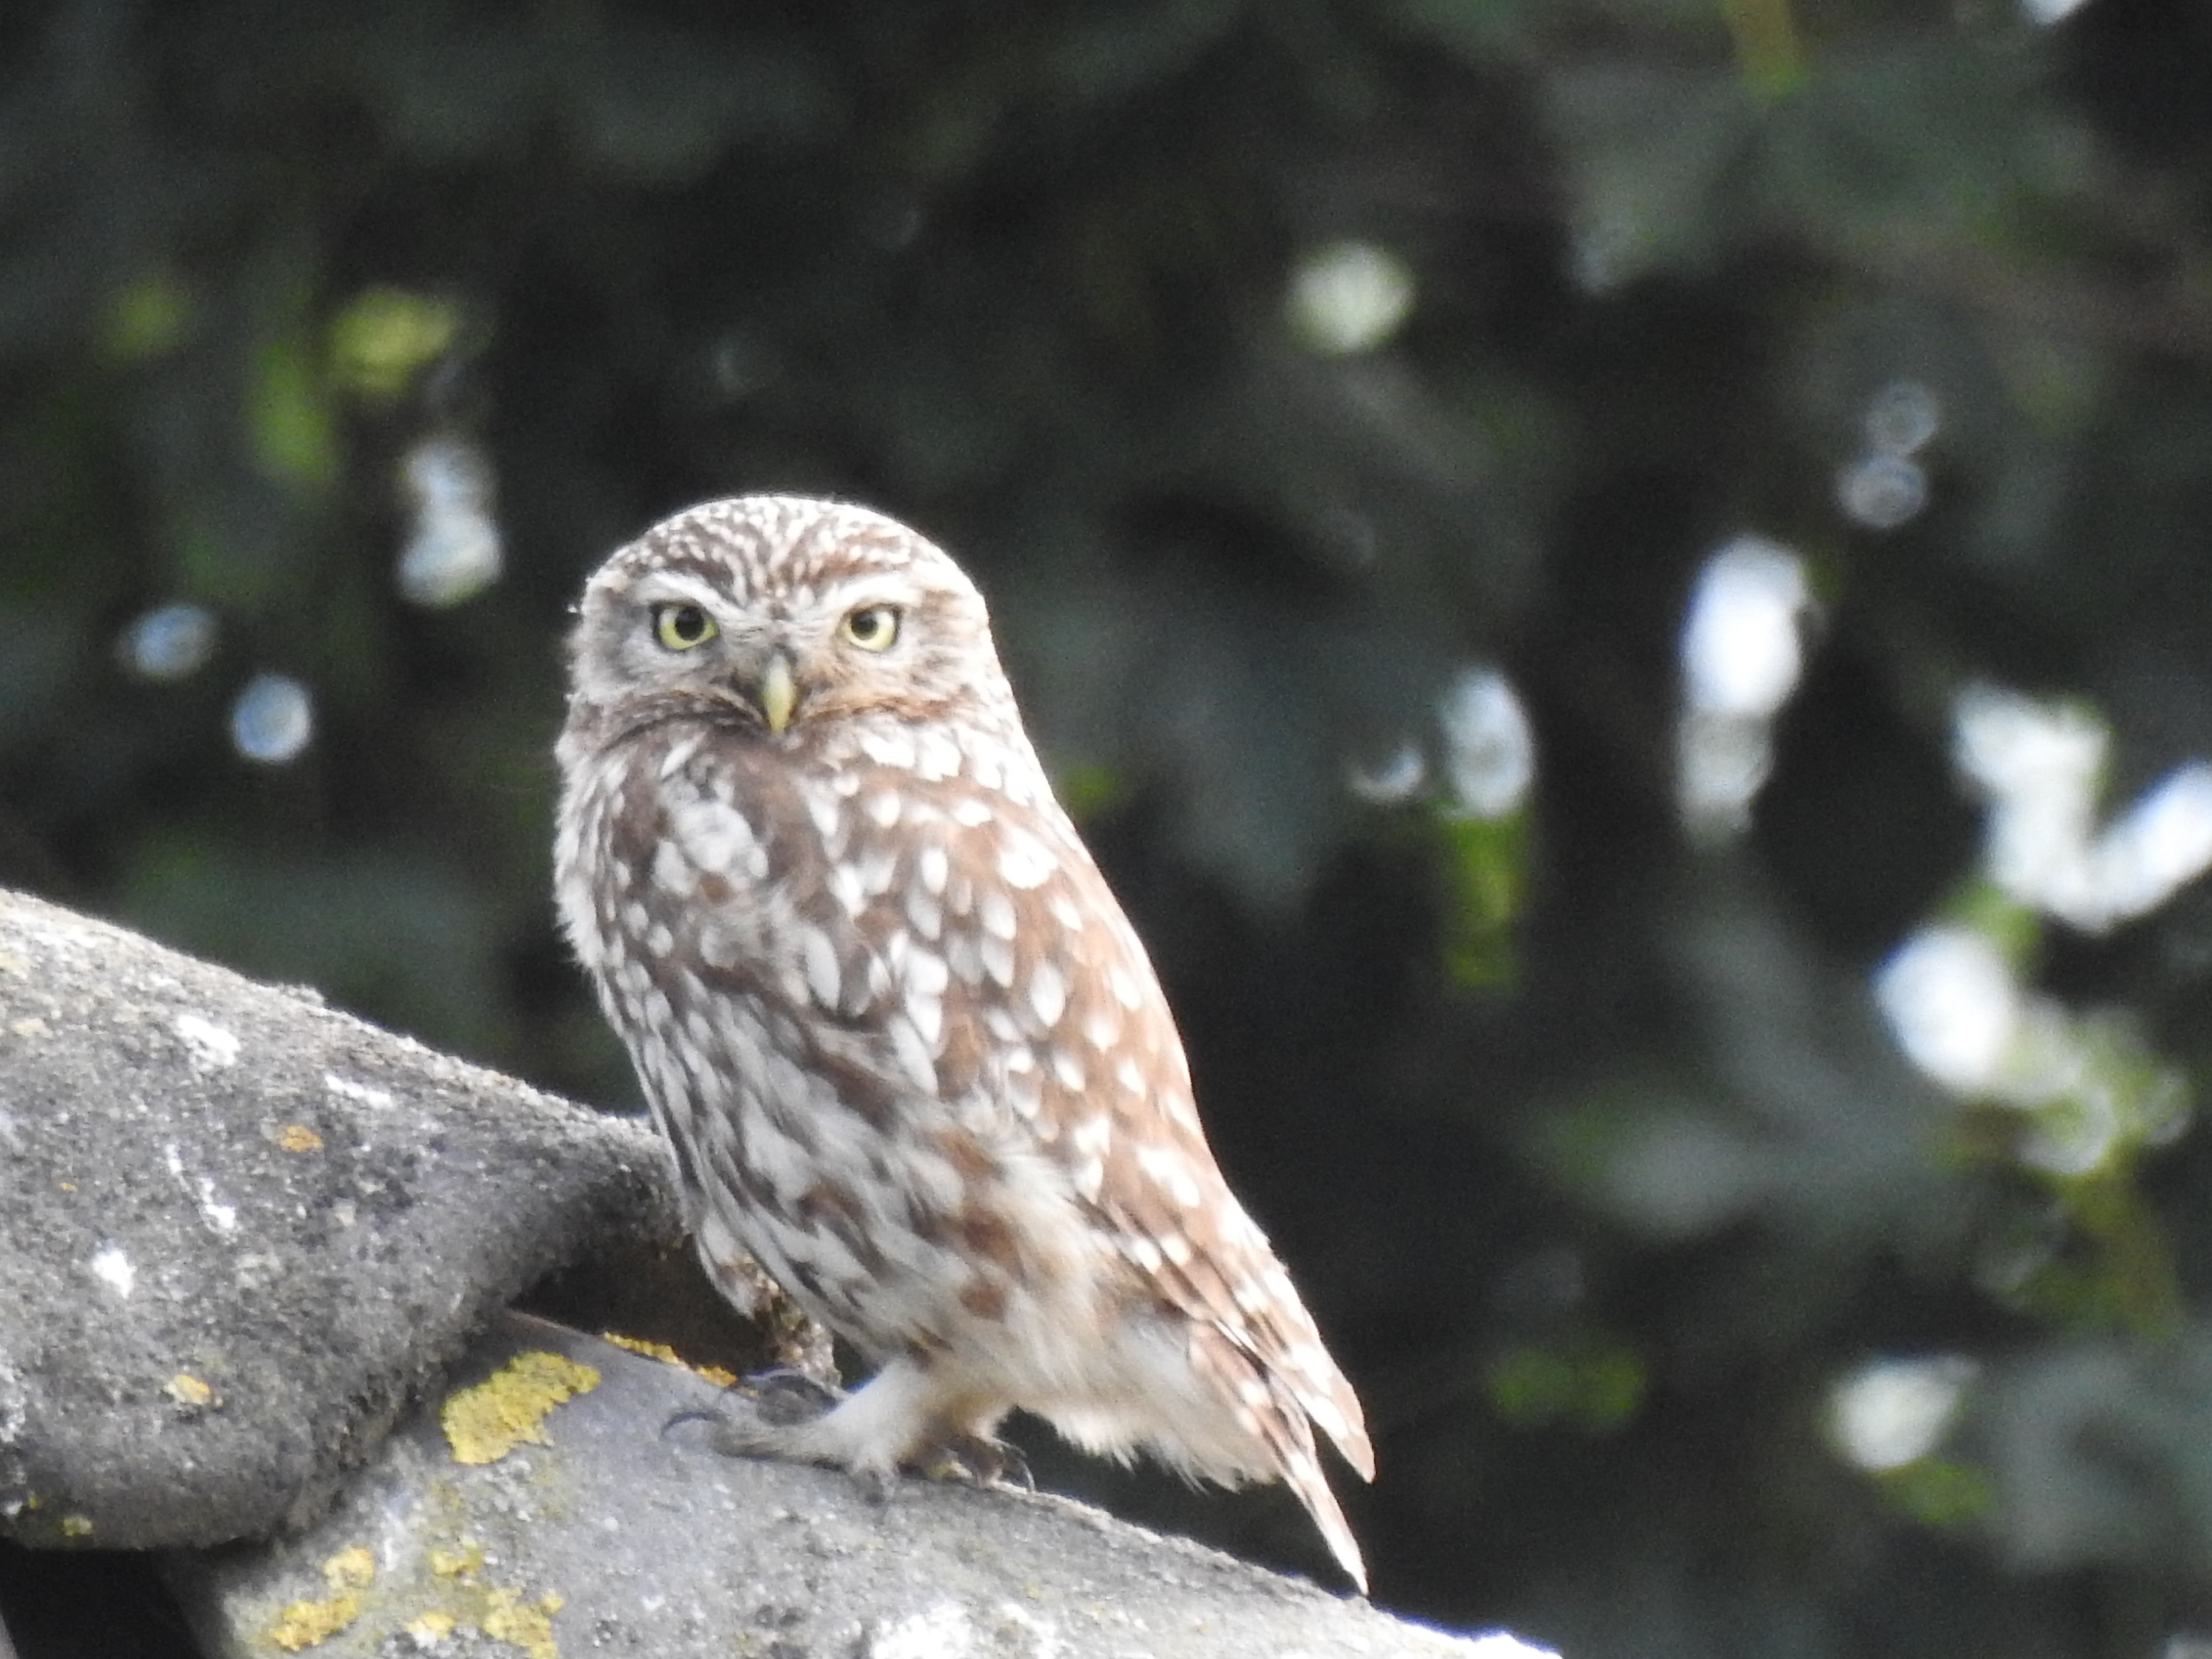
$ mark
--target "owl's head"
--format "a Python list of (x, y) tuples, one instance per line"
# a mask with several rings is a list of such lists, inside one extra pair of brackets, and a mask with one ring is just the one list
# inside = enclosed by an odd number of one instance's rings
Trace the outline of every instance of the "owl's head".
[(1011, 717), (1012, 702), (991, 640), (983, 599), (951, 557), (906, 526), (862, 507), (808, 498), (757, 495), (707, 503), (664, 521), (611, 556), (588, 580), (571, 640), (572, 715), (598, 714), (628, 726), (686, 714), (757, 728), (777, 739), (866, 714), (991, 723)]

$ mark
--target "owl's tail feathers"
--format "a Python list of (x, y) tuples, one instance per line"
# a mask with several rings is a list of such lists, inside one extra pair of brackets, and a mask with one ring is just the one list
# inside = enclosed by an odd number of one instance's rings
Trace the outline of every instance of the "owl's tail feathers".
[(1313, 1429), (1320, 1426), (1363, 1479), (1373, 1480), (1375, 1461), (1358, 1398), (1316, 1339), (1306, 1352), (1287, 1351), (1280, 1363), (1270, 1365), (1217, 1327), (1200, 1326), (1193, 1333), (1193, 1353), (1200, 1370), (1234, 1407), (1243, 1430), (1265, 1447), (1273, 1477), (1282, 1480), (1305, 1506), (1338, 1564), (1364, 1595), (1369, 1584), (1360, 1550), (1322, 1468)]
[(1298, 1431), (1291, 1438), (1293, 1443), (1277, 1447), (1285, 1482), (1308, 1510), (1334, 1559), (1364, 1595), (1368, 1590), (1368, 1579), (1361, 1552), (1337, 1500), (1325, 1479), (1309, 1431), (1302, 1416), (1295, 1419)]
[(1363, 1409), (1349, 1382), (1323, 1354), (1321, 1363), (1328, 1373), (1318, 1389), (1294, 1379), (1291, 1388), (1299, 1409), (1327, 1434), (1347, 1462), (1365, 1480), (1372, 1482), (1376, 1470), (1374, 1454), (1364, 1422)]
[(1320, 1395), (1296, 1384), (1275, 1386), (1277, 1414), (1285, 1417), (1293, 1431), (1290, 1448), (1278, 1448), (1288, 1483), (1308, 1510), (1335, 1558), (1364, 1595), (1369, 1586), (1360, 1552), (1332, 1491), (1326, 1482), (1315, 1448), (1311, 1425), (1318, 1424), (1363, 1480), (1373, 1480), (1376, 1463), (1360, 1405), (1348, 1382), (1330, 1365), (1334, 1387)]

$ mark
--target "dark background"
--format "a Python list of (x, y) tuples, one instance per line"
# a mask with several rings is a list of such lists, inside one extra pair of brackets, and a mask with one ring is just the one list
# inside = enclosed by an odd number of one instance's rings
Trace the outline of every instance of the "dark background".
[[(2098, 0), (2049, 25), (1998, 0), (1122, 0), (1118, 3), (251, 3), (11, 0), (0, 11), (0, 876), (592, 1102), (634, 1103), (634, 1085), (556, 938), (546, 885), (563, 611), (592, 565), (659, 516), (710, 495), (763, 488), (847, 495), (915, 523), (976, 574), (1046, 757), (1155, 954), (1183, 1022), (1220, 1160), (1278, 1243), (1370, 1409), (1382, 1478), (1346, 1495), (1383, 1604), (1450, 1626), (1505, 1625), (1586, 1659), (1620, 1656), (2197, 1656), (2212, 1632), (2212, 1137), (2185, 1115), (2212, 1063), (2212, 897), (2193, 888), (2109, 929), (2056, 921), (1982, 860), (1984, 806), (1953, 761), (1958, 697), (1978, 684), (2056, 701), (2107, 738), (2098, 811), (2109, 819), (2212, 738), (2212, 21), (2185, 0)], [(1802, 562), (1805, 674), (1774, 726), (1773, 772), (1743, 828), (1686, 826), (1676, 803), (1681, 624), (1705, 561), (1753, 532)], [(1869, 989), (1889, 953), (1942, 918), (1996, 944), (2065, 1060), (2033, 1087), (1940, 1087), (1905, 1060)], [(1469, 812), (1442, 708), (1470, 669), (1503, 673), (1534, 734), (1534, 791), (1490, 818)], [(1195, 1498), (1054, 1461), (1050, 1475), (1273, 1560), (1322, 1570), (1303, 1520), (1283, 1500)], [(1837, 1401), (1893, 1359), (1955, 1407), (1893, 1468), (1844, 1455)], [(494, 526), (505, 574), (457, 603), (421, 604), (397, 580), (410, 540)], [(260, 673), (290, 676), (313, 702), (313, 738), (289, 761), (254, 761), (233, 739), (234, 702)], [(1360, 261), (1411, 287), (1403, 319), (1337, 339), (1295, 296)], [(133, 624), (172, 603), (197, 605), (204, 652), (131, 656)], [(1426, 770), (1389, 802), (1349, 787), (1411, 746)], [(2108, 1127), (2087, 1158), (2036, 1150), (2091, 1118)]]

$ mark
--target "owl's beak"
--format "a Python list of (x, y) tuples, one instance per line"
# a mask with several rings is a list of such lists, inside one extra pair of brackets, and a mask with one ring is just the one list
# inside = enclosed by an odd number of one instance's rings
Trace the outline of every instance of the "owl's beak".
[(772, 735), (780, 737), (787, 726), (795, 705), (797, 692), (790, 663), (781, 652), (771, 653), (761, 677), (757, 695), (759, 706)]

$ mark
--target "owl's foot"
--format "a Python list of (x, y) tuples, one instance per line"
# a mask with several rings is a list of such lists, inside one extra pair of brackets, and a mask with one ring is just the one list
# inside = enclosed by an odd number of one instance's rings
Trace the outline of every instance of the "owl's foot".
[(746, 1377), (741, 1384), (763, 1420), (774, 1428), (792, 1428), (817, 1419), (849, 1397), (846, 1391), (801, 1369), (786, 1366)]
[(703, 1421), (712, 1425), (707, 1442), (714, 1451), (728, 1456), (811, 1456), (803, 1431), (849, 1398), (845, 1391), (799, 1368), (779, 1368), (746, 1377), (726, 1390), (744, 1401), (744, 1409), (736, 1414), (708, 1408), (678, 1413), (663, 1431), (685, 1421)]
[[(717, 1454), (730, 1457), (769, 1458), (838, 1465), (838, 1459), (823, 1455), (808, 1443), (805, 1431), (847, 1396), (795, 1370), (746, 1379), (747, 1408), (740, 1416), (712, 1410), (695, 1410), (678, 1414), (670, 1424), (693, 1419), (711, 1424), (706, 1444)], [(866, 1502), (881, 1507), (890, 1501), (898, 1481), (898, 1471), (871, 1464), (845, 1466)]]
[(791, 1455), (787, 1432), (818, 1419), (848, 1397), (844, 1391), (798, 1368), (781, 1368), (749, 1376), (725, 1390), (744, 1401), (744, 1409), (738, 1417), (714, 1407), (689, 1408), (672, 1414), (661, 1427), (664, 1437), (681, 1426), (701, 1422), (709, 1425), (707, 1445), (722, 1455), (735, 1456)]
[[(841, 1407), (848, 1423), (861, 1399), (798, 1368), (782, 1368), (750, 1376), (731, 1389), (744, 1400), (741, 1412), (693, 1411), (671, 1421), (702, 1420), (712, 1425), (707, 1443), (722, 1455), (756, 1457), (771, 1456), (841, 1465), (849, 1469), (872, 1502), (887, 1501), (897, 1474), (875, 1455), (862, 1455), (839, 1433)], [(1020, 1450), (986, 1433), (954, 1430), (929, 1436), (896, 1458), (897, 1466), (929, 1479), (956, 1479), (982, 1486), (1005, 1483), (1035, 1491), (1034, 1479)]]
[(974, 1433), (956, 1433), (921, 1448), (911, 1462), (916, 1472), (932, 1479), (959, 1479), (981, 1486), (1005, 1484), (1035, 1492), (1035, 1481), (1024, 1456), (1016, 1446), (992, 1437)]

